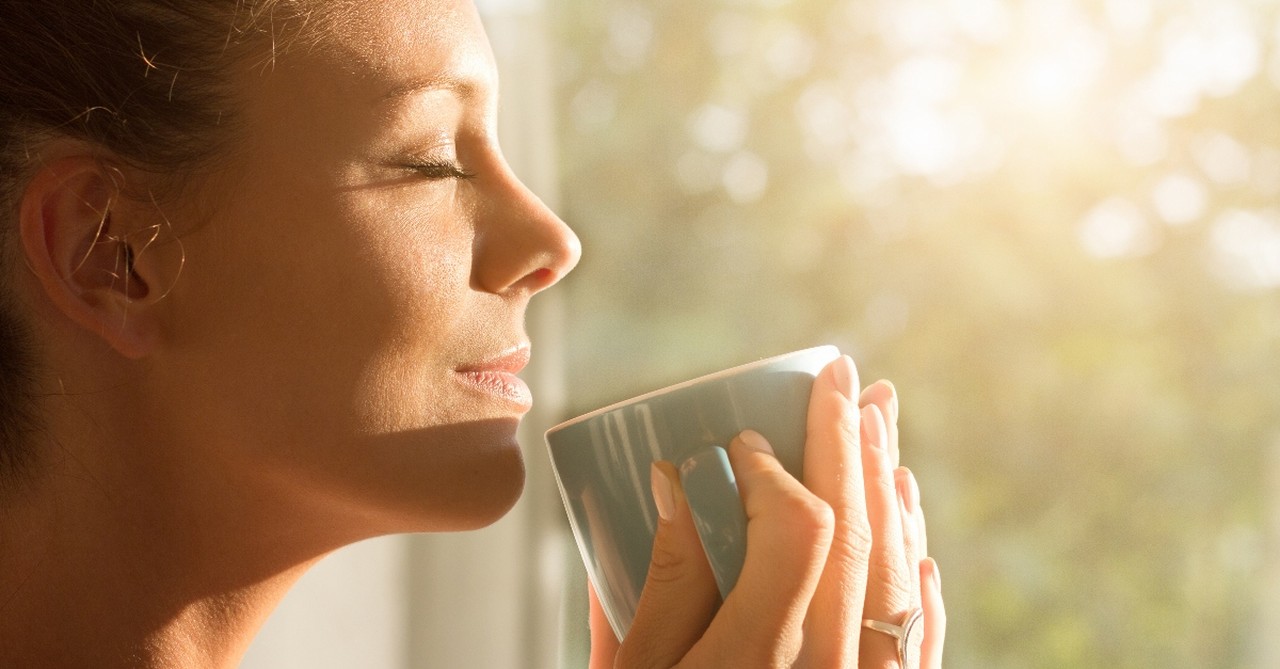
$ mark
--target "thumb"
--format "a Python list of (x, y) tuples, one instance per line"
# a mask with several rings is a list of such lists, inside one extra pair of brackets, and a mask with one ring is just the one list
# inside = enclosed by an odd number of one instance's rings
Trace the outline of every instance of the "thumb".
[(716, 613), (720, 599), (714, 576), (705, 556), (675, 467), (667, 462), (655, 462), (651, 468), (651, 487), (660, 517), (645, 585), (638, 603), (635, 618), (618, 652), (616, 667), (673, 667), (700, 638)]

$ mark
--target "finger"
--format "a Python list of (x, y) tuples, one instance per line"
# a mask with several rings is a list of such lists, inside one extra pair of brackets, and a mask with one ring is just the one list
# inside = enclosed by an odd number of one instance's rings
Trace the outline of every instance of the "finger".
[(674, 466), (666, 462), (656, 462), (651, 468), (651, 487), (659, 517), (648, 575), (637, 606), (636, 616), (617, 653), (617, 666), (636, 667), (673, 667), (699, 639), (715, 614), (720, 599), (713, 575), (703, 552), (686, 499)]
[(875, 404), (880, 410), (885, 422), (887, 438), (887, 449), (890, 455), (890, 460), (892, 467), (897, 467), (900, 463), (899, 435), (898, 424), (899, 408), (896, 388), (890, 381), (882, 379), (870, 385), (861, 393), (858, 404), (861, 408), (869, 404)]
[[(887, 446), (887, 435), (883, 417), (878, 406), (872, 402), (863, 407), (861, 421), (862, 453), (868, 515), (873, 537), (867, 591), (863, 618), (901, 625), (906, 615), (913, 607), (912, 578), (905, 558), (902, 520)], [(897, 639), (887, 634), (872, 631), (863, 632), (859, 649), (859, 667), (898, 667)]]
[(705, 635), (686, 657), (691, 666), (790, 666), (800, 649), (802, 621), (817, 584), (829, 548), (834, 524), (832, 509), (782, 468), (764, 437), (748, 430), (731, 441), (728, 452), (748, 518), (747, 552), (740, 578)]
[(619, 647), (619, 643), (612, 630), (592, 584), (588, 581), (589, 603), (590, 655), (590, 667), (597, 669), (613, 668), (615, 664), (615, 658)]
[(871, 547), (871, 532), (868, 520), (860, 450), (859, 415), (853, 399), (858, 386), (856, 370), (849, 356), (842, 356), (816, 378), (810, 401), (804, 463), (804, 485), (833, 508), (835, 519), (835, 531), (824, 569), (804, 623), (804, 645), (801, 658), (804, 666), (823, 667), (852, 666), (858, 657), (861, 614), (867, 585), (867, 576)]
[(920, 578), (922, 586), (924, 637), (921, 652), (921, 669), (941, 669), (946, 627), (946, 617), (944, 604), (941, 592), (940, 578), (936, 562), (931, 558), (926, 558), (920, 562)]
[[(902, 524), (903, 546), (906, 565), (917, 565), (925, 555), (920, 546), (920, 526), (918, 520), (918, 503), (914, 495), (914, 478), (910, 470), (904, 467), (899, 467), (894, 471), (895, 485), (899, 501), (899, 511)], [(920, 606), (920, 585), (918, 569), (908, 569), (912, 599), (912, 608)]]

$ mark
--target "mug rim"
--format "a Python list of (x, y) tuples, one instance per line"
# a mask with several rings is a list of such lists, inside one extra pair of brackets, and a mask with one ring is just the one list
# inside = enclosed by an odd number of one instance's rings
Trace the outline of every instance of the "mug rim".
[(840, 356), (837, 346), (826, 344), (788, 352), (764, 358), (716, 371), (663, 387), (626, 399), (605, 406), (562, 422), (546, 430), (545, 436), (620, 408), (664, 394), (680, 390), (698, 384), (740, 374), (790, 358), (814, 353), (820, 350), (831, 349), (836, 354), (832, 359)]

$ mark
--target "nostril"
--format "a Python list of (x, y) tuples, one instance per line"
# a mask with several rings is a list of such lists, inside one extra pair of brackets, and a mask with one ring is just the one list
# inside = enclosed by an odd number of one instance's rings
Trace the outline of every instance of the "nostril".
[(516, 283), (511, 287), (516, 287), (534, 293), (540, 292), (555, 284), (561, 278), (559, 273), (550, 267), (541, 267), (526, 274)]
[(543, 286), (547, 285), (553, 282), (554, 276), (554, 272), (550, 269), (545, 267), (534, 271), (531, 275), (531, 277), (536, 285)]

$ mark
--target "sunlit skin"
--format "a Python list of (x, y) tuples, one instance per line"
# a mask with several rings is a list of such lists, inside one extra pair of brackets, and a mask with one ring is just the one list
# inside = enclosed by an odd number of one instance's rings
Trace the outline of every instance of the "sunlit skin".
[[(16, 214), (21, 256), (11, 278), (33, 323), (44, 430), (32, 439), (38, 460), (0, 499), (0, 666), (233, 667), (274, 605), (305, 569), (328, 552), (360, 539), (393, 532), (466, 530), (489, 524), (509, 509), (522, 488), (524, 471), (514, 432), (531, 399), (514, 375), (530, 355), (522, 321), (529, 299), (571, 271), (581, 253), (575, 235), (516, 179), (501, 157), (495, 137), (497, 75), (475, 7), (462, 0), (388, 0), (347, 6), (316, 38), (231, 69), (228, 79), (238, 109), (233, 146), (176, 190), (77, 141), (43, 142)], [(933, 563), (925, 558), (923, 526), (910, 474), (897, 465), (897, 392), (883, 381), (860, 392), (852, 361), (845, 356), (825, 369), (814, 385), (803, 485), (784, 471), (764, 441), (741, 436), (729, 448), (749, 520), (749, 547), (741, 581), (721, 608), (675, 479), (669, 485), (671, 515), (659, 529), (653, 570), (632, 630), (620, 645), (597, 626), (593, 662), (600, 666), (897, 666), (897, 648), (887, 635), (859, 634), (861, 616), (894, 622), (916, 607), (926, 608), (923, 666), (939, 666), (944, 625)]]

